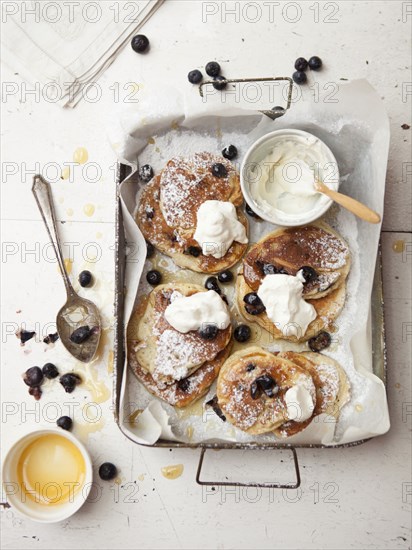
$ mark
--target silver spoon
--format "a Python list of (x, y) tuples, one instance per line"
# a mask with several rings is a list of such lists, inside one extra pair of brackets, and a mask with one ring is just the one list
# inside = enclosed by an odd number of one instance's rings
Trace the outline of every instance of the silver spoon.
[(54, 249), (66, 289), (67, 301), (59, 311), (56, 319), (57, 331), (63, 344), (72, 356), (81, 361), (87, 363), (91, 361), (95, 355), (98, 347), (101, 331), (101, 322), (99, 312), (94, 303), (89, 300), (82, 298), (74, 291), (67, 273), (59, 239), (50, 185), (39, 175), (35, 175), (32, 190), (47, 230), (49, 237)]

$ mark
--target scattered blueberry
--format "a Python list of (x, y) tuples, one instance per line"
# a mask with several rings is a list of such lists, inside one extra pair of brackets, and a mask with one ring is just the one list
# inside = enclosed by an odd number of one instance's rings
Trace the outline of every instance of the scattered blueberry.
[(254, 292), (250, 292), (244, 296), (243, 301), (247, 304), (257, 306), (262, 304), (262, 302), (258, 295)]
[(212, 61), (206, 64), (205, 70), (208, 75), (212, 77), (217, 77), (220, 73), (221, 69), (220, 64), (214, 61)]
[(229, 270), (224, 270), (218, 274), (218, 280), (223, 284), (231, 283), (230, 282), (234, 280), (232, 279), (234, 278), (233, 273)]
[(44, 343), (48, 344), (55, 343), (59, 338), (59, 336), (57, 332), (56, 333), (52, 333), (47, 335), (43, 340)]
[(23, 329), (19, 329), (21, 330), (16, 333), (20, 340), (22, 345), (26, 344), (24, 343), (26, 342), (35, 336), (36, 332), (34, 331), (27, 331)]
[(237, 326), (234, 331), (234, 336), (235, 340), (242, 343), (248, 341), (250, 338), (251, 334), (251, 330), (249, 326), (242, 324), (238, 326)]
[(115, 478), (117, 474), (117, 469), (115, 465), (111, 463), (107, 462), (104, 462), (99, 468), (99, 475), (101, 479), (107, 481), (111, 480)]
[(300, 270), (304, 279), (305, 283), (307, 283), (317, 279), (318, 275), (316, 271), (312, 267), (308, 266), (303, 266)]
[(247, 365), (246, 370), (247, 372), (251, 372), (251, 371), (255, 370), (256, 366), (253, 364), (251, 363)]
[(37, 386), (35, 387), (30, 387), (29, 390), (29, 394), (33, 396), (36, 399), (34, 400), (38, 400), (41, 398), (42, 392), (41, 388)]
[(188, 78), (189, 82), (193, 84), (197, 84), (200, 83), (203, 78), (203, 77), (202, 73), (199, 70), (195, 69), (197, 70), (193, 70), (188, 73)]
[(177, 387), (182, 391), (186, 393), (189, 390), (190, 386), (190, 380), (187, 378), (183, 378), (177, 382)]
[(256, 379), (256, 383), (264, 390), (271, 388), (273, 388), (276, 384), (275, 380), (268, 374), (264, 374)]
[(330, 346), (331, 342), (331, 338), (330, 334), (325, 331), (322, 331), (316, 336), (312, 338), (308, 341), (309, 348), (314, 352), (319, 352), (326, 348)]
[(265, 306), (263, 304), (259, 305), (255, 305), (245, 304), (245, 309), (248, 314), (253, 315), (258, 315), (262, 313), (266, 310)]
[(153, 245), (150, 242), (146, 241), (147, 248), (147, 252), (146, 257), (149, 258), (153, 257), (154, 253), (155, 253), (155, 249)]
[(162, 274), (157, 270), (152, 270), (147, 272), (146, 279), (149, 284), (153, 286), (155, 286), (161, 283), (162, 279)]
[(300, 57), (295, 61), (295, 65), (294, 66), (296, 70), (297, 71), (301, 72), (302, 71), (306, 71), (306, 70), (308, 66), (308, 62), (305, 58), (301, 57)]
[(229, 145), (229, 146), (223, 149), (222, 152), (222, 156), (227, 159), (230, 160), (232, 160), (237, 156), (238, 152), (237, 148), (233, 145)]
[(307, 79), (307, 76), (305, 72), (301, 71), (297, 71), (293, 73), (292, 77), (295, 83), (299, 84), (303, 84), (306, 83)]
[(252, 209), (246, 202), (245, 206), (245, 210), (247, 214), (251, 217), (255, 218), (256, 219), (261, 219)]
[(207, 290), (212, 290), (218, 293), (219, 294), (221, 294), (221, 290), (219, 286), (217, 278), (214, 276), (212, 276), (207, 278), (204, 285)]
[(73, 343), (77, 344), (81, 344), (82, 343), (90, 337), (92, 333), (92, 331), (89, 326), (82, 326), (73, 331), (74, 332), (70, 335), (70, 339)]
[(154, 208), (150, 207), (151, 206), (146, 206), (145, 211), (147, 220), (148, 219), (153, 219), (155, 213)]
[(262, 271), (264, 275), (277, 274), (279, 273), (278, 269), (272, 264), (264, 263), (263, 264), (261, 267)]
[(187, 253), (195, 257), (199, 257), (201, 255), (202, 251), (202, 249), (198, 247), (194, 246), (189, 246), (187, 250)]
[(87, 270), (83, 270), (79, 275), (79, 279), (78, 277), (79, 282), (82, 287), (88, 287), (91, 283), (93, 278), (91, 272)]
[(253, 381), (250, 388), (250, 392), (252, 399), (256, 400), (257, 399), (259, 398), (262, 392), (261, 388), (258, 385), (256, 381)]
[(144, 164), (146, 165), (141, 166), (139, 172), (139, 176), (140, 178), (143, 182), (148, 183), (153, 177), (154, 173), (153, 168), (148, 164)]
[(199, 334), (203, 339), (208, 340), (210, 340), (215, 339), (218, 333), (218, 329), (216, 325), (209, 324), (204, 326), (199, 330)]
[(59, 374), (59, 372), (57, 368), (54, 364), (50, 363), (47, 363), (43, 366), (42, 371), (43, 375), (48, 379), (52, 379), (56, 378)]
[(205, 405), (211, 407), (215, 413), (222, 421), (226, 421), (226, 418), (221, 409), (218, 403), (218, 400), (216, 394), (212, 399), (206, 402)]
[(227, 83), (226, 79), (222, 76), (218, 76), (214, 78), (214, 81), (213, 86), (215, 89), (220, 91), (226, 88), (227, 84)]
[(226, 177), (228, 172), (227, 171), (226, 167), (221, 163), (215, 163), (214, 165), (213, 163), (211, 170), (214, 176), (219, 177), (217, 178), (222, 178)]
[(78, 375), (74, 373), (67, 373), (63, 375), (62, 375), (59, 380), (61, 384), (67, 393), (72, 393), (77, 385), (81, 383), (83, 381), (82, 380), (79, 375)]
[(71, 430), (73, 423), (72, 419), (70, 417), (66, 416), (63, 416), (59, 418), (56, 423), (58, 427), (68, 431)]
[(149, 45), (149, 41), (147, 37), (144, 35), (139, 34), (133, 37), (131, 43), (132, 48), (135, 52), (140, 53), (144, 53), (147, 49)]
[(320, 69), (322, 66), (322, 61), (318, 56), (314, 56), (309, 59), (308, 63), (311, 70), (320, 70)]
[(35, 366), (26, 370), (26, 371), (23, 376), (23, 381), (24, 379), (25, 384), (31, 387), (37, 387), (41, 385), (43, 381), (43, 373), (41, 369), (37, 366)]

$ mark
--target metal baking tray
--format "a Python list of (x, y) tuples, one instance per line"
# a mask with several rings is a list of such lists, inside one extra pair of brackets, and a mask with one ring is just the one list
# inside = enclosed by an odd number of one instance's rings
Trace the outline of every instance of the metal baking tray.
[[(287, 489), (296, 489), (300, 486), (301, 478), (296, 448), (322, 448), (326, 449), (347, 448), (365, 443), (368, 439), (362, 439), (354, 442), (337, 445), (332, 447), (320, 444), (293, 444), (275, 442), (261, 443), (211, 442), (187, 443), (168, 441), (161, 439), (152, 445), (142, 445), (151, 447), (170, 448), (185, 448), (200, 449), (201, 452), (196, 476), (196, 482), (201, 485), (218, 486), (245, 486)], [(204, 460), (207, 449), (259, 450), (263, 451), (274, 450), (289, 450), (292, 454), (296, 479), (290, 483), (282, 483), (270, 482), (264, 483), (252, 482), (220, 482), (201, 479), (201, 473)], [(123, 319), (124, 315), (124, 279), (126, 259), (125, 251), (127, 243), (125, 238), (122, 213), (119, 195), (119, 186), (132, 172), (131, 167), (118, 162), (116, 179), (117, 193), (115, 239), (115, 278), (116, 282), (115, 297), (114, 357), (113, 400), (115, 420), (123, 434), (127, 437), (119, 421), (120, 394), (124, 372), (126, 339)], [(371, 299), (371, 313), (373, 373), (381, 379), (386, 387), (386, 373), (387, 367), (385, 343), (384, 309), (382, 276), (381, 250), (379, 246)], [(283, 115), (284, 111), (260, 111), (274, 120)], [(286, 109), (290, 108), (290, 101), (292, 85), (291, 85)], [(246, 80), (234, 80), (233, 83)], [(211, 84), (207, 81), (203, 85)]]

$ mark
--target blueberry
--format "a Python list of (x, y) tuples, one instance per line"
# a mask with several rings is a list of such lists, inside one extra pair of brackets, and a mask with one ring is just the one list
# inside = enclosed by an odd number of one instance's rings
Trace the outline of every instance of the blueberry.
[(226, 167), (221, 163), (216, 163), (212, 165), (211, 170), (214, 176), (219, 177), (217, 178), (222, 178), (226, 177), (228, 172), (227, 171)]
[(248, 372), (253, 372), (251, 371), (255, 370), (256, 366), (253, 364), (251, 363), (247, 365), (246, 370)]
[(143, 182), (148, 183), (153, 177), (154, 173), (153, 168), (148, 164), (144, 164), (146, 165), (141, 166), (139, 172), (139, 176), (140, 178)]
[(70, 417), (66, 416), (63, 416), (59, 418), (56, 423), (58, 427), (68, 431), (71, 430), (73, 423), (72, 419)]
[(229, 145), (229, 146), (223, 149), (222, 152), (222, 156), (227, 159), (230, 160), (232, 160), (237, 156), (238, 152), (237, 148), (233, 145)]
[(77, 344), (81, 344), (82, 343), (90, 337), (92, 333), (92, 331), (89, 326), (82, 326), (73, 331), (74, 332), (70, 335), (70, 339), (73, 343)]
[(226, 79), (222, 76), (218, 76), (214, 78), (214, 81), (213, 86), (215, 89), (220, 91), (226, 88), (227, 84), (227, 83)]
[(79, 282), (82, 287), (88, 287), (91, 283), (93, 278), (91, 272), (87, 270), (85, 270), (80, 273), (78, 278)]
[(217, 77), (220, 73), (221, 69), (220, 64), (214, 61), (212, 61), (206, 64), (205, 70), (208, 75), (212, 77)]
[(79, 375), (78, 375), (74, 373), (66, 373), (60, 377), (59, 381), (67, 393), (72, 393), (77, 385), (81, 383), (83, 381), (82, 380)]
[(52, 333), (47, 335), (43, 340), (44, 343), (48, 344), (55, 343), (59, 338), (59, 336), (57, 332), (56, 333)]
[(250, 388), (250, 392), (252, 399), (256, 400), (257, 399), (259, 398), (262, 392), (261, 388), (258, 385), (256, 381), (253, 381)]
[(242, 324), (238, 326), (237, 326), (234, 331), (234, 336), (235, 340), (242, 343), (248, 341), (250, 338), (251, 334), (251, 330), (249, 326)]
[(245, 206), (245, 210), (247, 214), (251, 217), (255, 218), (256, 219), (261, 219), (252, 209), (246, 202)]
[(322, 331), (316, 336), (312, 338), (308, 341), (309, 348), (314, 352), (319, 352), (326, 348), (330, 346), (331, 342), (331, 338), (330, 334), (325, 331)]
[(149, 284), (153, 286), (155, 286), (161, 283), (162, 279), (162, 274), (157, 270), (152, 270), (147, 272), (146, 279)]
[(20, 339), (21, 343), (23, 344), (35, 336), (36, 332), (34, 331), (27, 331), (23, 329), (21, 329), (20, 332), (17, 333), (17, 335)]
[(266, 310), (265, 306), (263, 304), (259, 305), (255, 305), (245, 304), (245, 309), (248, 314), (253, 315), (258, 315), (262, 313)]
[(268, 374), (266, 374), (261, 376), (256, 379), (256, 383), (260, 386), (262, 390), (267, 390), (265, 389), (273, 388), (276, 384), (275, 380)]
[(219, 294), (221, 294), (221, 290), (218, 284), (217, 278), (213, 276), (207, 278), (204, 285), (207, 290), (212, 290), (218, 293)]
[(195, 257), (199, 257), (202, 252), (202, 249), (198, 247), (194, 246), (189, 246), (186, 252), (190, 255), (194, 256)]
[(311, 70), (319, 70), (322, 66), (322, 61), (319, 57), (315, 56), (314, 56), (310, 58), (308, 63)]
[(59, 374), (59, 372), (57, 368), (54, 364), (50, 363), (47, 363), (43, 366), (42, 371), (43, 375), (48, 379), (52, 379), (56, 378)]
[(295, 65), (294, 66), (296, 70), (297, 71), (301, 72), (302, 71), (306, 71), (306, 70), (308, 66), (308, 62), (305, 58), (301, 57), (300, 57), (295, 61)]
[(258, 261), (255, 263), (257, 263), (261, 270), (264, 275), (277, 274), (288, 274), (286, 270), (284, 268), (275, 266), (275, 265)]
[(307, 76), (305, 72), (301, 71), (297, 71), (293, 73), (292, 77), (295, 83), (299, 84), (303, 84), (306, 83), (307, 79)]
[(312, 267), (308, 266), (303, 266), (300, 270), (304, 279), (305, 283), (307, 283), (317, 279), (318, 275), (316, 271)]
[(115, 465), (111, 463), (107, 462), (104, 462), (99, 468), (99, 475), (101, 479), (107, 481), (111, 480), (115, 478), (117, 474), (117, 469)]
[(205, 405), (211, 407), (215, 413), (222, 421), (226, 421), (226, 418), (221, 409), (218, 403), (217, 396), (215, 395), (212, 399), (206, 402)]
[(258, 295), (254, 292), (250, 292), (244, 296), (243, 301), (247, 304), (251, 305), (256, 306), (262, 305), (262, 302)]
[(155, 249), (153, 245), (150, 242), (146, 241), (147, 251), (146, 257), (149, 258), (153, 257), (154, 253), (155, 253)]
[(142, 53), (146, 51), (149, 46), (149, 42), (148, 38), (144, 35), (138, 34), (140, 35), (137, 35), (132, 38), (131, 45), (133, 50), (138, 53)]
[(147, 220), (148, 219), (153, 219), (155, 213), (154, 208), (150, 207), (151, 206), (146, 206), (145, 211)]
[(210, 340), (215, 339), (218, 333), (218, 329), (216, 325), (208, 324), (210, 325), (205, 325), (199, 330), (199, 334), (203, 339), (208, 340)]
[(232, 282), (234, 277), (232, 272), (230, 270), (226, 270), (221, 272), (218, 275), (218, 279), (222, 284), (226, 284)]
[(199, 70), (195, 69), (197, 70), (193, 70), (188, 73), (188, 79), (191, 84), (196, 84), (200, 83), (203, 78), (203, 77), (202, 73)]
[(38, 400), (41, 398), (42, 392), (41, 388), (37, 386), (35, 387), (30, 387), (29, 390), (29, 394), (33, 396), (36, 399), (34, 400)]
[(187, 378), (183, 378), (177, 382), (177, 387), (182, 391), (185, 393), (188, 392), (188, 391), (190, 387), (190, 380)]
[(37, 366), (35, 366), (30, 368), (24, 373), (23, 378), (25, 384), (31, 387), (37, 387), (41, 385), (43, 381), (43, 373), (41, 369)]

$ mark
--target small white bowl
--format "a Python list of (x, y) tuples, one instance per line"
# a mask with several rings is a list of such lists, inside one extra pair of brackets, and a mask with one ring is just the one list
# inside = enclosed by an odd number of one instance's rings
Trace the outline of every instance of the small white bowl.
[[(55, 523), (66, 519), (74, 514), (83, 505), (89, 494), (91, 489), (93, 478), (92, 462), (87, 450), (73, 435), (62, 429), (42, 429), (30, 433), (17, 440), (7, 453), (3, 462), (2, 473), (3, 488), (4, 492), (7, 496), (7, 500), (10, 505), (21, 514), (34, 521), (42, 523)], [(17, 468), (18, 462), (21, 455), (25, 448), (32, 442), (39, 437), (47, 434), (58, 435), (67, 439), (79, 450), (85, 462), (86, 471), (83, 485), (69, 502), (65, 502), (48, 506), (37, 503), (26, 495), (22, 490), (18, 479)]]
[(339, 186), (339, 173), (337, 161), (329, 147), (321, 140), (309, 132), (296, 129), (281, 129), (269, 133), (259, 139), (250, 147), (246, 153), (241, 166), (240, 175), (241, 188), (246, 201), (253, 210), (264, 220), (283, 226), (297, 226), (307, 224), (321, 217), (330, 207), (333, 201), (323, 194), (316, 195), (310, 209), (296, 213), (288, 213), (276, 208), (265, 208), (263, 203), (257, 203), (251, 192), (251, 183), (253, 179), (251, 174), (256, 168), (270, 153), (274, 145), (281, 140), (291, 140), (303, 145), (312, 143), (317, 140), (319, 147), (319, 176), (330, 189), (337, 190)]

